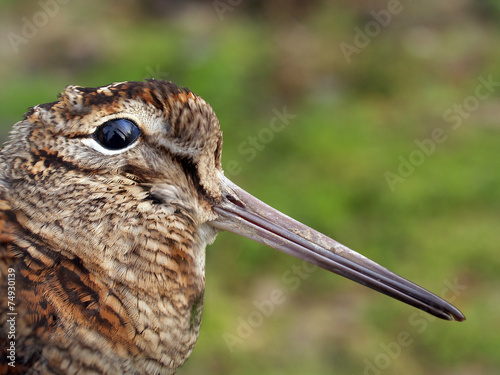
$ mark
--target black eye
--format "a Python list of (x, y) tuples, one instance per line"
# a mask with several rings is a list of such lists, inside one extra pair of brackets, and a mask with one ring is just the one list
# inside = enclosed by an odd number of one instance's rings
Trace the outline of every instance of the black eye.
[(106, 122), (97, 128), (94, 133), (94, 137), (99, 144), (105, 148), (111, 150), (119, 150), (125, 148), (137, 140), (141, 132), (137, 125), (133, 121), (126, 119), (114, 119)]

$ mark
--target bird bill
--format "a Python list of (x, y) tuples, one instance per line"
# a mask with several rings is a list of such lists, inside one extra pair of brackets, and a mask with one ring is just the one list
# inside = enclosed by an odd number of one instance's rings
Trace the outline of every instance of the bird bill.
[(431, 314), (442, 319), (462, 321), (466, 318), (457, 308), (439, 297), (419, 286), (403, 278), (334, 240), (285, 215), (254, 197), (236, 185), (220, 173), (219, 175), (222, 194), (222, 199), (220, 203), (214, 206), (214, 211), (218, 214), (218, 218), (210, 224), (216, 228), (234, 233), (271, 247), (359, 283)]

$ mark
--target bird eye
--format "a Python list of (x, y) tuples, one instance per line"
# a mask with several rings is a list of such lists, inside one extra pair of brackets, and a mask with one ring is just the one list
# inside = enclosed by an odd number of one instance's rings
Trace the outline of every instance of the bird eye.
[(128, 119), (112, 119), (99, 126), (94, 133), (94, 139), (103, 147), (109, 150), (120, 150), (134, 143), (138, 138), (141, 132), (138, 126), (132, 121)]

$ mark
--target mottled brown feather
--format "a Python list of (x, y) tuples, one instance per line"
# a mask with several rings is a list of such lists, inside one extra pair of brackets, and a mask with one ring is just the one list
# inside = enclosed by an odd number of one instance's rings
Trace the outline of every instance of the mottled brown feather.
[[(211, 203), (220, 199), (219, 182), (212, 172), (219, 169), (222, 138), (217, 118), (208, 104), (188, 90), (179, 88), (170, 82), (152, 80), (145, 82), (126, 82), (97, 88), (67, 87), (57, 101), (33, 107), (26, 114), (24, 120), (14, 125), (9, 142), (0, 152), (0, 271), (1, 275), (0, 320), (2, 332), (7, 331), (7, 275), (10, 267), (16, 271), (16, 368), (8, 367), (5, 354), (0, 359), (0, 374), (10, 370), (26, 373), (52, 374), (79, 371), (83, 373), (102, 373), (173, 374), (189, 355), (199, 332), (205, 280), (204, 271), (204, 247), (216, 236), (216, 230), (204, 224), (212, 218)], [(112, 117), (132, 119), (141, 129), (140, 143), (129, 151), (112, 156), (103, 154), (89, 145), (98, 126)], [(0, 339), (3, 350), (8, 345), (3, 334)]]

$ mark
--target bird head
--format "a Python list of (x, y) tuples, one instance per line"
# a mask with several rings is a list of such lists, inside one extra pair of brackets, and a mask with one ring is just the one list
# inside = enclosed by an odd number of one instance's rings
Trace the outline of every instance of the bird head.
[[(103, 358), (112, 358), (118, 353), (129, 361), (135, 361), (129, 368), (141, 368), (136, 361), (160, 363), (149, 368), (176, 368), (185, 360), (195, 343), (199, 329), (205, 283), (205, 246), (212, 242), (219, 230), (208, 223), (218, 218), (212, 207), (221, 201), (221, 159), (222, 135), (218, 121), (211, 107), (201, 98), (168, 82), (152, 80), (145, 82), (125, 82), (97, 88), (68, 86), (55, 102), (34, 106), (27, 113), (24, 120), (14, 125), (9, 140), (0, 153), (0, 198), (8, 204), (14, 228), (10, 249), (17, 257), (6, 267), (15, 267), (24, 278), (18, 288), (36, 293), (27, 295), (23, 309), (35, 312), (26, 324), (50, 333), (36, 340), (42, 349), (51, 340), (101, 347)], [(90, 343), (98, 335), (97, 343)]]
[[(16, 124), (1, 157), (5, 167), (0, 177), (15, 211), (26, 214), (22, 223), (53, 248), (63, 250), (79, 257), (88, 251), (86, 261), (100, 267), (114, 260), (117, 255), (128, 254), (146, 240), (166, 242), (172, 237), (169, 221), (178, 220), (179, 232), (197, 227), (215, 218), (212, 206), (221, 199), (220, 183), (222, 135), (218, 121), (211, 107), (202, 99), (186, 89), (182, 89), (169, 82), (152, 80), (145, 82), (125, 82), (97, 88), (68, 86), (56, 102), (31, 107), (23, 121)], [(206, 229), (207, 243), (217, 230)], [(109, 272), (114, 274), (116, 265), (110, 264)]]

